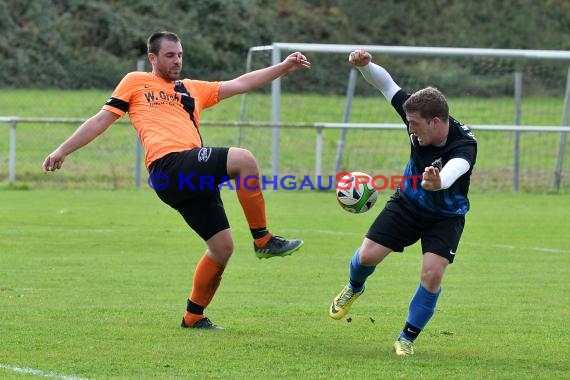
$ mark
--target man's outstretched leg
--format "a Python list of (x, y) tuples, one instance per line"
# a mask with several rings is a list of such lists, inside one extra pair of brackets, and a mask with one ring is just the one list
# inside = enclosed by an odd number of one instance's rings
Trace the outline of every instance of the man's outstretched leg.
[(208, 248), (198, 263), (194, 273), (193, 286), (187, 300), (187, 307), (182, 321), (181, 326), (185, 328), (190, 328), (213, 329), (218, 330), (223, 328), (215, 325), (204, 315), (204, 311), (212, 300), (221, 282), (222, 275), (233, 252), (233, 241), (230, 228), (227, 228), (217, 233), (206, 241)]
[(208, 306), (219, 286), (225, 267), (217, 263), (205, 253), (199, 262), (195, 270), (193, 282), (193, 287), (187, 301), (187, 308), (181, 323), (181, 327), (190, 328), (222, 329), (221, 327), (213, 324), (208, 318), (204, 316), (204, 309)]
[(349, 282), (333, 300), (329, 310), (329, 316), (334, 319), (340, 319), (346, 315), (350, 309), (352, 305), (365, 290), (365, 283), (368, 277), (373, 274), (377, 266), (391, 251), (391, 249), (383, 246), (368, 238), (365, 238), (361, 246), (355, 252), (350, 262), (349, 269)]
[(260, 183), (259, 170), (257, 163), (253, 155), (249, 151), (239, 148), (230, 148), (228, 154), (227, 167), (228, 175), (232, 178), (236, 178), (236, 190), (238, 199), (242, 207), (254, 241), (254, 250), (257, 258), (283, 257), (291, 254), (300, 248), (303, 244), (303, 240), (293, 239), (286, 239), (282, 237), (274, 235), (267, 229), (267, 225), (265, 209), (265, 204)]
[(349, 267), (349, 282), (334, 299), (329, 310), (329, 316), (334, 319), (340, 319), (346, 315), (357, 298), (364, 292), (366, 279), (373, 273), (376, 267), (375, 265), (367, 266), (362, 265), (360, 261), (360, 248), (357, 249), (352, 258)]

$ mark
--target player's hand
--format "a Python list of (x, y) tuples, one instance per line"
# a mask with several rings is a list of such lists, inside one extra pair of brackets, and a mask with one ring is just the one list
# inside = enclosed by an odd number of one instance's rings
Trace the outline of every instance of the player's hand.
[(301, 53), (299, 52), (295, 52), (291, 54), (284, 60), (284, 64), (285, 63), (289, 65), (289, 67), (287, 71), (290, 72), (296, 70), (300, 68), (310, 69), (311, 68), (311, 64), (309, 60)]
[(42, 168), (44, 172), (53, 171), (57, 170), (61, 168), (65, 159), (66, 155), (62, 153), (59, 149), (56, 149), (56, 150), (46, 157), (46, 158), (43, 163)]
[(370, 63), (372, 57), (370, 53), (362, 49), (357, 49), (349, 54), (349, 56), (348, 61), (353, 65), (357, 67), (360, 67), (365, 66)]
[(422, 180), (421, 185), (425, 190), (432, 191), (436, 191), (442, 189), (440, 173), (438, 168), (433, 166), (429, 166), (425, 168), (422, 176)]

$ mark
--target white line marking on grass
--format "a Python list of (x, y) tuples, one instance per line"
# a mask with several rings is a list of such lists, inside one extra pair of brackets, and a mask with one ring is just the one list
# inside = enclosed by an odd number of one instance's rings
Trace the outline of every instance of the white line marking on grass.
[(531, 249), (535, 250), (548, 253), (569, 253), (570, 251), (566, 250), (556, 249), (546, 248), (536, 247)]
[(482, 247), (484, 248), (487, 247), (505, 249), (518, 250), (522, 250), (522, 251), (526, 250), (535, 251), (546, 253), (555, 253), (570, 254), (570, 250), (542, 247), (519, 247), (511, 245), (501, 244), (486, 244), (467, 242), (460, 242), (460, 245), (463, 244), (471, 246)]
[(65, 380), (87, 380), (89, 379), (78, 377), (59, 374), (52, 372), (45, 372), (40, 370), (29, 368), (23, 368), (15, 366), (8, 365), (0, 363), (0, 369), (5, 369), (17, 373), (24, 374), (28, 374), (40, 377), (51, 378), (55, 378)]
[[(552, 248), (544, 247), (518, 247), (513, 245), (507, 244), (486, 244), (470, 242), (466, 242), (460, 241), (460, 245), (466, 245), (475, 247), (488, 248), (496, 248), (513, 250), (530, 251), (535, 251), (547, 253), (564, 254), (570, 254), (570, 250)], [(332, 235), (336, 235), (359, 236), (364, 237), (365, 232), (356, 232), (328, 230), (308, 230), (290, 229), (286, 229), (286, 232), (295, 233), (307, 233), (308, 231), (317, 233), (322, 234)]]
[[(364, 237), (365, 232), (354, 232), (346, 231), (320, 230), (311, 230), (311, 232), (314, 232), (322, 234), (340, 235), (344, 235), (359, 236)], [(294, 232), (306, 232), (306, 230), (298, 230)]]
[[(32, 228), (7, 228), (2, 230), (2, 234), (27, 234), (25, 235), (34, 234), (42, 234), (56, 230), (57, 229), (52, 227), (48, 227), (42, 228), (34, 227)], [(63, 230), (68, 233), (112, 233), (118, 230), (110, 229), (97, 229), (87, 228), (83, 229), (77, 228), (72, 228), (58, 227), (57, 230)], [(126, 231), (122, 229), (121, 231)], [(136, 229), (132, 229), (133, 231)]]

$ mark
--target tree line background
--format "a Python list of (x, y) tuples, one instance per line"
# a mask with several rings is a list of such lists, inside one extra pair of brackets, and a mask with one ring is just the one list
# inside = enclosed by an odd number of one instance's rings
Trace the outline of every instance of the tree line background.
[[(570, 0), (406, 0), (154, 0), (0, 0), (0, 88), (112, 89), (125, 73), (134, 70), (136, 59), (146, 58), (146, 39), (154, 31), (171, 30), (181, 36), (184, 52), (184, 77), (208, 80), (230, 79), (244, 72), (246, 55), (249, 47), (280, 42), (495, 48), (520, 49), (570, 50)], [(304, 76), (299, 86), (322, 92), (341, 92), (346, 84), (346, 66), (340, 72), (338, 60), (328, 59), (313, 65), (311, 77)], [(506, 61), (501, 63), (508, 69), (517, 63)]]

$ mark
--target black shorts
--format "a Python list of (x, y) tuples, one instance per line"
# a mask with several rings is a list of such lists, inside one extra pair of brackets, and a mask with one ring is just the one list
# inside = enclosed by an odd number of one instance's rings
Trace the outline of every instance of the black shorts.
[(220, 231), (229, 228), (229, 224), (220, 195), (218, 186), (229, 179), (227, 172), (227, 159), (229, 148), (219, 148), (203, 147), (184, 151), (171, 153), (153, 162), (150, 166), (148, 183), (155, 191), (161, 200), (179, 212), (183, 217), (187, 224), (205, 240), (207, 240)]
[(463, 230), (465, 221), (465, 216), (443, 217), (434, 215), (421, 210), (397, 190), (387, 202), (384, 208), (375, 220), (367, 233), (366, 237), (377, 243), (389, 248), (397, 252), (403, 252), (404, 248), (409, 246), (421, 239), (422, 252), (431, 252), (447, 259), (449, 263), (453, 262)]

